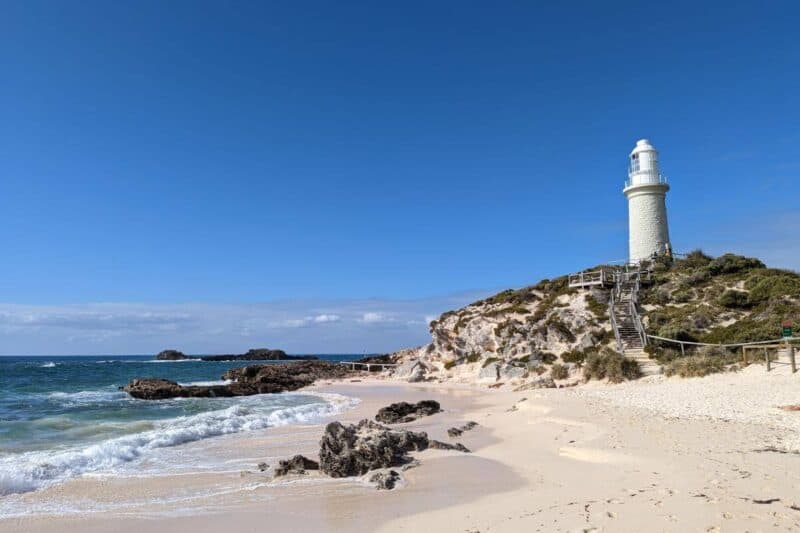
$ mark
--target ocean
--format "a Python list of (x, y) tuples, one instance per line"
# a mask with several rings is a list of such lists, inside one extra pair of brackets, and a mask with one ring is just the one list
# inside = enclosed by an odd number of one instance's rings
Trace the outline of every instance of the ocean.
[[(156, 361), (153, 356), (39, 356), (35, 357), (0, 357), (0, 516), (3, 497), (38, 490), (81, 475), (128, 474), (154, 469), (160, 472), (185, 468), (187, 460), (173, 450), (177, 445), (273, 427), (317, 422), (353, 407), (358, 400), (340, 395), (298, 391), (236, 398), (200, 398), (151, 401), (133, 399), (117, 388), (138, 377), (161, 377), (185, 384), (224, 383), (219, 379), (227, 369), (246, 365), (252, 362)], [(321, 359), (340, 361), (361, 357), (352, 355), (319, 355)], [(204, 468), (202, 457), (192, 463), (192, 468)]]

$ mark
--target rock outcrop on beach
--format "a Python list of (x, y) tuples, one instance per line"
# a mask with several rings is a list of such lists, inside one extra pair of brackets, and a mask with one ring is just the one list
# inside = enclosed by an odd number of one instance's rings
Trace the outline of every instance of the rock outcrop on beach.
[(369, 420), (362, 420), (356, 425), (344, 425), (338, 421), (328, 424), (320, 443), (320, 468), (323, 473), (334, 478), (360, 476), (372, 470), (402, 466), (410, 461), (409, 452), (427, 450), (430, 441), (426, 433), (399, 429), (392, 429)]
[[(520, 289), (505, 291), (457, 310), (449, 311), (430, 323), (431, 342), (424, 346), (395, 353), (396, 364), (395, 377), (408, 381), (445, 380), (491, 384), (505, 383), (532, 388), (551, 387), (578, 382), (587, 363), (617, 349), (608, 313), (609, 289), (570, 289), (566, 275)], [(645, 265), (652, 275), (639, 293), (640, 313), (647, 333), (668, 338), (717, 344), (777, 339), (781, 334), (781, 321), (800, 315), (800, 275), (792, 271), (768, 268), (758, 259), (729, 254), (714, 258), (697, 251), (673, 261), (661, 259)], [(647, 348), (652, 358), (665, 363), (682, 355), (678, 346), (652, 343)], [(557, 373), (553, 369), (554, 363), (558, 363)]]
[(375, 417), (378, 422), (389, 424), (405, 423), (413, 421), (419, 418), (432, 415), (440, 412), (441, 408), (438, 402), (431, 400), (424, 400), (415, 404), (411, 404), (407, 402), (394, 403), (386, 407), (381, 408)]
[(454, 438), (461, 436), (465, 431), (469, 431), (473, 429), (479, 425), (475, 421), (470, 421), (462, 426), (449, 428), (447, 431), (449, 437)]
[(319, 360), (316, 356), (309, 355), (299, 356), (287, 355), (283, 350), (262, 348), (248, 350), (245, 354), (224, 354), (216, 355), (188, 356), (177, 350), (170, 349), (160, 352), (156, 357), (157, 360), (182, 360), (191, 359), (205, 361), (278, 361), (283, 360), (287, 361), (298, 360)]
[(356, 425), (344, 425), (338, 421), (328, 424), (320, 443), (320, 468), (323, 473), (335, 478), (365, 475), (369, 471), (402, 466), (410, 463), (411, 459), (408, 453), (414, 451), (422, 451), (431, 448), (470, 452), (467, 448), (459, 443), (453, 445), (429, 439), (427, 433), (391, 428), (366, 419), (361, 421)]
[(122, 389), (135, 398), (153, 400), (180, 397), (227, 397), (291, 391), (313, 384), (317, 379), (328, 379), (343, 378), (355, 373), (345, 366), (323, 361), (300, 361), (294, 363), (254, 365), (229, 370), (221, 377), (232, 382), (227, 384), (206, 386), (185, 386), (170, 380), (154, 378), (134, 379)]
[(296, 455), (290, 459), (284, 460), (280, 460), (278, 465), (274, 470), (274, 476), (277, 477), (283, 476), (289, 474), (296, 474), (300, 475), (305, 474), (307, 470), (319, 470), (319, 463), (308, 458), (302, 455)]
[(400, 474), (394, 470), (388, 470), (386, 471), (382, 471), (376, 472), (369, 477), (369, 482), (375, 484), (378, 490), (392, 490), (403, 480)]

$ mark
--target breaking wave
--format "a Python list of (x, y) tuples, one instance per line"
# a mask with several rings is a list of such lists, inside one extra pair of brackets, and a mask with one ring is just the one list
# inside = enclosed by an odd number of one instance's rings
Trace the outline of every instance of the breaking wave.
[[(360, 400), (336, 394), (303, 392), (303, 396), (315, 396), (322, 401), (297, 406), (266, 410), (257, 401), (247, 401), (219, 410), (154, 422), (153, 429), (130, 435), (107, 440), (88, 446), (55, 452), (29, 452), (0, 458), (0, 495), (29, 492), (87, 473), (110, 471), (155, 452), (160, 449), (218, 436), (279, 426), (314, 422), (322, 418), (340, 413), (356, 405)], [(85, 391), (69, 395), (89, 397), (92, 393)]]

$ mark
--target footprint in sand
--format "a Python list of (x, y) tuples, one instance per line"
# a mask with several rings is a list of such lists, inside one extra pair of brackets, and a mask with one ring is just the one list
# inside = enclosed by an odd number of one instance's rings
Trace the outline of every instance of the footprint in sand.
[(568, 447), (563, 447), (559, 449), (559, 456), (575, 460), (580, 461), (598, 464), (623, 463), (637, 462), (634, 457), (624, 454), (597, 449), (590, 448)]

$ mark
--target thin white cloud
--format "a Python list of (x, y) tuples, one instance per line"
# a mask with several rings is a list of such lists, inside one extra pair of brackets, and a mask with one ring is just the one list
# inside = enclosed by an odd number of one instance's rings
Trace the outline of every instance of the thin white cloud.
[(319, 314), (321, 315), (314, 316), (311, 320), (316, 323), (320, 323), (337, 322), (341, 320), (341, 316), (334, 314)]
[(385, 313), (379, 312), (367, 312), (362, 315), (361, 322), (374, 324), (375, 323), (384, 323), (393, 321), (392, 317), (391, 317)]
[(429, 340), (428, 319), (481, 298), (494, 291), (475, 292), (411, 300), (389, 299), (279, 301), (255, 304), (162, 304), (108, 303), (53, 305), (0, 304), (0, 355), (53, 354), (153, 354), (165, 348), (176, 348), (188, 353), (234, 353), (257, 347), (270, 347), (283, 349), (290, 353), (346, 353), (385, 352), (422, 344)]

